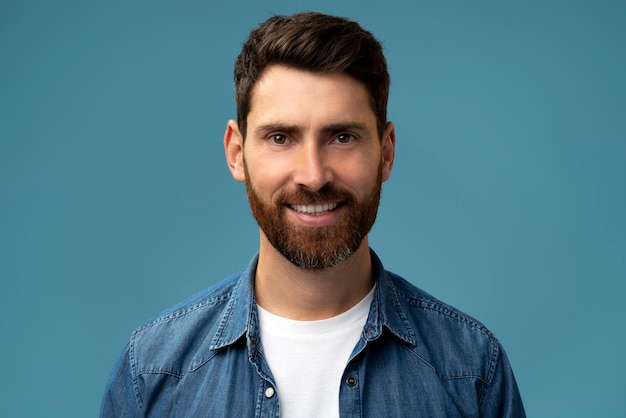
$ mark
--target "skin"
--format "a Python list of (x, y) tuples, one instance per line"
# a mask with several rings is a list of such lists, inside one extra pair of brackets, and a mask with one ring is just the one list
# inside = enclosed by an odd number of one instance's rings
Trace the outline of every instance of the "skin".
[[(378, 181), (378, 169), (384, 183), (390, 176), (395, 154), (395, 135), (393, 123), (388, 122), (381, 136), (377, 131), (376, 118), (370, 105), (369, 94), (361, 83), (346, 74), (338, 73), (314, 73), (279, 65), (271, 65), (263, 71), (253, 90), (246, 139), (242, 138), (236, 121), (229, 120), (224, 137), (224, 145), (228, 166), (235, 180), (242, 182), (250, 181), (260, 198), (267, 203), (276, 202), (278, 196), (285, 192), (292, 193), (301, 188), (316, 192), (330, 184), (348, 192), (362, 202), (369, 195)], [(315, 320), (328, 318), (346, 311), (360, 301), (371, 289), (374, 283), (367, 235), (353, 255), (336, 266), (319, 270), (310, 270), (297, 267), (273, 247), (261, 229), (259, 259), (255, 280), (255, 298), (264, 309), (283, 317), (300, 320)], [(285, 211), (286, 221), (296, 228), (314, 228), (320, 226), (331, 226), (344, 216), (347, 208), (342, 206), (319, 215), (302, 213), (287, 205), (282, 205), (279, 210)]]

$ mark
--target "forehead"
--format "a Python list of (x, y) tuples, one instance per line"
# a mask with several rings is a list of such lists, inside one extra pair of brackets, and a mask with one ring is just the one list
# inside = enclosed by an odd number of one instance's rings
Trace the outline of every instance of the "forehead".
[(363, 84), (354, 78), (344, 73), (317, 73), (280, 65), (271, 65), (265, 69), (252, 90), (250, 111), (247, 118), (249, 124), (283, 121), (293, 123), (312, 123), (319, 121), (341, 122), (349, 119), (363, 123), (375, 121), (370, 95)]

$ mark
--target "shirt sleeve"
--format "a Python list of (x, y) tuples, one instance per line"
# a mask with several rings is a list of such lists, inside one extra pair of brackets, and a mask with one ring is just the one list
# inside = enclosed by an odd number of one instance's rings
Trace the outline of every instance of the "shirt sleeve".
[(100, 418), (131, 417), (139, 417), (139, 404), (136, 392), (136, 388), (132, 376), (130, 364), (129, 347), (127, 343), (115, 366), (111, 374), (107, 383), (102, 401), (100, 413)]
[(495, 366), (494, 371), (483, 397), (480, 410), (480, 417), (487, 418), (525, 418), (526, 416), (522, 401), (514, 375), (507, 356), (502, 346), (498, 342), (497, 347)]

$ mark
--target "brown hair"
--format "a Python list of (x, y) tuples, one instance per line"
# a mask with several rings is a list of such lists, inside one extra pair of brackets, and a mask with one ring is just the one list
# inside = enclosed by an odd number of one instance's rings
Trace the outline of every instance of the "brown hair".
[(234, 69), (235, 95), (237, 107), (237, 117), (241, 133), (245, 137), (253, 87), (266, 67), (272, 64), (281, 64), (313, 72), (339, 72), (346, 73), (362, 83), (370, 94), (372, 101), (372, 108), (376, 116), (379, 135), (383, 132), (386, 122), (390, 79), (381, 43), (368, 31), (364, 30), (358, 23), (347, 19), (314, 12), (305, 12), (287, 16), (273, 16), (252, 30), (236, 61)]

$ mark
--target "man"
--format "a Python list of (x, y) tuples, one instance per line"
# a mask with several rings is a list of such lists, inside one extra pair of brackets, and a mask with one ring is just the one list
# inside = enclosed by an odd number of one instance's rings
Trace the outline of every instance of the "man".
[(245, 183), (250, 205), (260, 228), (260, 250), (247, 268), (168, 310), (134, 332), (112, 374), (103, 401), (101, 415), (107, 417), (480, 417), (525, 417), (513, 374), (501, 345), (484, 326), (387, 271), (369, 245), (367, 234), (375, 221), (382, 183), (389, 178), (394, 161), (395, 131), (386, 114), (389, 78), (380, 42), (354, 22), (313, 12), (273, 18), (253, 30), (235, 64), (237, 121), (228, 121), (224, 141), (227, 163), (235, 180)]

